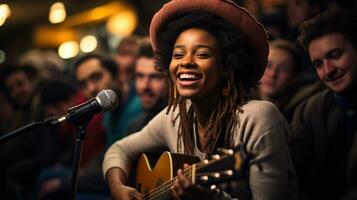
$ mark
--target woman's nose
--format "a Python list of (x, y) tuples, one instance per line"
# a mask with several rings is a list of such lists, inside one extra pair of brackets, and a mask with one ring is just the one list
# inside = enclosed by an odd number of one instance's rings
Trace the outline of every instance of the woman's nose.
[(276, 77), (278, 71), (276, 66), (271, 66), (268, 68), (266, 68), (266, 75), (270, 77)]
[(189, 67), (193, 67), (195, 64), (192, 56), (190, 55), (185, 55), (187, 56), (183, 57), (180, 63), (180, 65), (183, 67), (187, 67), (185, 68)]

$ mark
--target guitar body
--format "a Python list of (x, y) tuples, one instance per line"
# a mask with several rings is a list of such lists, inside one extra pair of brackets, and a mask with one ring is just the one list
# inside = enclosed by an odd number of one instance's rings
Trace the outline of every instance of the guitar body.
[(136, 187), (139, 192), (143, 194), (158, 187), (164, 183), (169, 181), (173, 179), (176, 175), (177, 170), (183, 167), (183, 163), (191, 164), (195, 163), (200, 162), (199, 158), (191, 156), (181, 155), (183, 154), (177, 154), (171, 153), (166, 151), (160, 156), (158, 160), (155, 157), (144, 154), (140, 157), (137, 165), (136, 176)]
[(239, 145), (233, 149), (220, 149), (225, 155), (220, 156), (216, 154), (212, 160), (206, 160), (200, 163), (200, 159), (196, 157), (172, 153), (165, 151), (159, 158), (143, 154), (139, 160), (138, 159), (136, 174), (136, 189), (143, 194), (145, 199), (150, 200), (163, 200), (172, 199), (172, 194), (170, 189), (173, 184), (177, 174), (177, 170), (183, 167), (184, 162), (190, 165), (192, 165), (183, 170), (184, 175), (195, 184), (199, 184), (203, 186), (207, 186), (227, 181), (233, 178), (236, 179), (241, 175), (240, 170), (244, 168), (244, 164), (247, 157), (244, 146), (243, 145)]

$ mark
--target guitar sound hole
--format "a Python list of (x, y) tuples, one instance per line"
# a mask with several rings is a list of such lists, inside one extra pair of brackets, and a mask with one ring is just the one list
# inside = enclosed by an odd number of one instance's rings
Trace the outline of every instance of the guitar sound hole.
[(161, 178), (159, 178), (156, 183), (156, 187), (158, 187), (164, 183), (163, 179)]

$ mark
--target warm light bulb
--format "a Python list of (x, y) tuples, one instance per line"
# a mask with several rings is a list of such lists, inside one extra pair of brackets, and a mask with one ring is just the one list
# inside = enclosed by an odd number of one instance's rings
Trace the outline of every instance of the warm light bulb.
[(7, 18), (0, 18), (0, 26), (1, 26), (5, 23), (6, 19)]
[(131, 34), (135, 29), (137, 24), (137, 17), (134, 11), (130, 10), (126, 10), (124, 11), (117, 13), (119, 14), (114, 15), (111, 17), (109, 19), (106, 26), (108, 31), (113, 34), (120, 36), (127, 36)]
[(49, 20), (50, 22), (56, 24), (54, 23), (59, 23), (64, 21), (66, 17), (66, 12), (64, 4), (61, 2), (56, 2), (51, 6), (49, 14)]
[(97, 46), (97, 40), (95, 36), (91, 35), (86, 35), (88, 36), (83, 37), (81, 41), (80, 42), (80, 48), (82, 52), (87, 53), (91, 52), (95, 50)]
[(11, 16), (11, 11), (8, 5), (6, 4), (0, 4), (0, 26), (2, 26), (5, 22), (8, 17), (9, 19), (10, 14)]
[(75, 41), (69, 41), (64, 43), (63, 43), (59, 46), (58, 51), (59, 56), (64, 59), (67, 59), (72, 58), (78, 55), (79, 51), (79, 47), (77, 42)]

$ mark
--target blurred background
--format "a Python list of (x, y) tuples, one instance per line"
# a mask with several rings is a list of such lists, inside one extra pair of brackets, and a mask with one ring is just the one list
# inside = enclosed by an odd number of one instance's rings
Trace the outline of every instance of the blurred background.
[[(141, 129), (152, 117), (166, 106), (167, 96), (165, 74), (155, 71), (153, 54), (148, 40), (149, 26), (153, 15), (169, 0), (67, 0), (63, 1), (45, 0), (0, 0), (0, 137), (11, 131), (23, 126), (34, 120), (42, 120), (52, 115), (61, 116), (67, 113), (69, 108), (96, 96), (98, 92), (104, 89), (112, 89), (118, 94), (120, 105), (114, 111), (96, 115), (89, 123), (81, 164), (78, 192), (84, 195), (81, 199), (110, 199), (110, 193), (101, 173), (101, 166), (104, 153), (113, 142)], [(254, 98), (272, 101), (289, 121), (296, 107), (300, 102), (319, 91), (324, 89), (302, 48), (297, 45), (298, 28), (301, 23), (331, 7), (341, 7), (356, 11), (357, 0), (233, 0), (238, 4), (249, 10), (265, 27), (270, 41), (269, 63)], [(0, 189), (1, 199), (16, 199), (21, 200), (32, 199), (67, 199), (72, 164), (74, 128), (71, 124), (61, 124), (61, 126), (49, 129), (42, 129), (34, 131), (0, 144)], [(157, 88), (151, 87), (149, 81), (139, 82), (147, 71), (140, 72), (142, 63), (149, 63), (150, 74), (161, 86)]]
[[(168, 0), (152, 0), (148, 1), (144, 0), (123, 1), (97, 0), (69, 0), (65, 1), (41, 0), (6, 0), (0, 2), (0, 64), (16, 61), (27, 53), (28, 57), (34, 54), (50, 50), (57, 53), (62, 59), (71, 59), (81, 54), (93, 51), (112, 51), (117, 45), (123, 37), (133, 34), (144, 35), (148, 34), (148, 29), (152, 15)], [(282, 12), (288, 3), (288, 0), (236, 0), (236, 2), (244, 6), (257, 16), (268, 15), (264, 20), (272, 21), (282, 23), (279, 20), (283, 21), (286, 13)], [(341, 0), (336, 2), (346, 7), (354, 7), (354, 0)], [(278, 15), (282, 18), (277, 20)]]
[(50, 0), (9, 0), (0, 2), (0, 63), (10, 63), (17, 59), (26, 52), (34, 54), (49, 50), (56, 52), (62, 59), (70, 59), (84, 53), (88, 53), (94, 51), (112, 50), (119, 42), (121, 38), (135, 33), (141, 35), (147, 34), (148, 29), (151, 17), (156, 10), (167, 1), (160, 0), (148, 1), (143, 0), (129, 1), (89, 0), (52, 1)]

